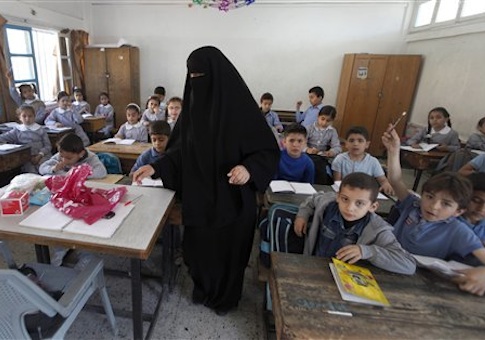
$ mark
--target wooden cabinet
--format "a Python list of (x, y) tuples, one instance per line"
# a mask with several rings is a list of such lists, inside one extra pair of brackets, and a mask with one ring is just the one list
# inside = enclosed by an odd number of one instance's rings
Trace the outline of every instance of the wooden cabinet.
[(365, 126), (369, 131), (371, 143), (369, 151), (373, 156), (383, 156), (385, 149), (381, 142), (381, 137), (390, 122), (394, 122), (405, 110), (409, 114), (399, 124), (396, 129), (399, 135), (403, 134), (409, 115), (416, 87), (422, 58), (420, 55), (388, 55), (366, 54), (346, 54), (344, 58), (337, 97), (337, 115), (334, 125), (339, 132), (339, 136), (344, 137), (347, 130), (352, 126)]
[(119, 48), (86, 48), (84, 49), (86, 95), (93, 112), (99, 103), (99, 93), (104, 92), (109, 94), (111, 104), (114, 108), (115, 112), (115, 126), (118, 127), (126, 121), (126, 105), (132, 102), (140, 104), (139, 48), (135, 47), (121, 47)]

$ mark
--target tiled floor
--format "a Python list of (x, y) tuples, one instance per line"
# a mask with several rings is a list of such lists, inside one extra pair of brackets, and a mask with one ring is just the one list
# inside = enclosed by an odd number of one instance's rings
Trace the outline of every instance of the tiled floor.
[[(251, 260), (246, 272), (243, 296), (238, 309), (222, 317), (217, 315), (212, 311), (200, 305), (193, 305), (190, 298), (191, 294), (192, 284), (185, 267), (181, 267), (173, 293), (164, 292), (164, 298), (157, 322), (152, 335), (152, 339), (264, 339), (266, 334), (262, 311), (264, 285), (257, 278), (258, 237), (256, 237)], [(119, 330), (117, 337), (113, 336), (108, 323), (104, 316), (91, 311), (82, 311), (68, 332), (66, 339), (132, 339), (132, 324), (130, 318), (116, 317)], [(131, 288), (129, 279), (106, 275), (106, 283), (113, 308), (128, 311), (131, 306)], [(143, 286), (143, 302), (145, 312), (154, 310), (157, 296), (163, 287), (158, 280), (145, 280)], [(11, 241), (10, 246), (18, 263), (35, 261), (34, 246)], [(108, 256), (103, 256), (106, 268), (129, 271), (129, 260)], [(404, 169), (405, 182), (411, 188), (414, 178), (414, 171)], [(90, 304), (101, 305), (96, 296), (90, 299)], [(160, 258), (160, 248), (157, 248), (153, 256), (155, 260)], [(0, 259), (0, 268), (5, 267), (4, 260)], [(424, 174), (421, 183), (425, 181), (428, 175)], [(145, 333), (149, 323), (144, 323)]]

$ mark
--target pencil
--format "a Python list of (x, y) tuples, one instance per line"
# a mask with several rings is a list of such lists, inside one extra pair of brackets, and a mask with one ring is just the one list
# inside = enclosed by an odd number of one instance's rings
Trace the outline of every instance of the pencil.
[(407, 113), (408, 112), (404, 111), (399, 118), (395, 121), (390, 128), (388, 128), (387, 132), (389, 132), (393, 130), (399, 123), (402, 119)]

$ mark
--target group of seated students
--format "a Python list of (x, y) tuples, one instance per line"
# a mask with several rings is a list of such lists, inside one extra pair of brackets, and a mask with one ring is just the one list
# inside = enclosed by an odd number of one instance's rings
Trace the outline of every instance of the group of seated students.
[[(351, 263), (364, 259), (383, 269), (404, 274), (413, 274), (416, 266), (412, 254), (429, 256), (447, 260), (456, 260), (476, 267), (466, 270), (455, 280), (461, 289), (479, 295), (485, 295), (485, 154), (476, 157), (456, 172), (442, 172), (432, 177), (423, 184), (421, 196), (409, 190), (403, 182), (400, 161), (401, 140), (391, 124), (382, 137), (382, 142), (387, 150), (388, 175), (386, 176), (378, 160), (365, 152), (370, 143), (368, 133), (365, 128), (357, 126), (349, 129), (345, 136), (347, 152), (342, 153), (337, 132), (331, 125), (336, 115), (335, 107), (322, 105), (323, 91), (318, 87), (310, 89), (310, 108), (302, 114), (299, 110), (301, 102), (297, 103), (296, 119), (298, 123), (289, 125), (284, 131), (280, 163), (276, 179), (314, 183), (311, 179), (316, 179), (316, 167), (327, 162), (316, 162), (315, 157), (335, 157), (331, 163), (334, 180), (342, 180), (339, 192), (319, 192), (308, 198), (301, 204), (294, 222), (294, 230), (297, 235), (305, 238), (304, 254), (326, 257), (334, 256)], [(437, 150), (452, 152), (460, 148), (459, 136), (451, 127), (450, 116), (446, 109), (438, 107), (431, 110), (428, 117), (429, 125), (404, 143), (419, 148), (421, 142), (439, 144)], [(398, 201), (388, 221), (375, 214), (378, 205), (377, 198), (379, 191), (397, 196)], [(278, 131), (282, 131), (281, 124), (267, 101), (272, 98), (266, 92), (261, 99), (261, 109), (269, 125)], [(468, 148), (485, 150), (485, 117), (477, 125), (478, 133), (472, 135), (467, 144)]]
[[(99, 96), (100, 103), (92, 115), (89, 103), (86, 102), (82, 89), (75, 87), (73, 91), (73, 98), (65, 91), (59, 92), (57, 96), (58, 107), (46, 115), (46, 105), (38, 98), (35, 84), (22, 84), (16, 88), (10, 74), (6, 74), (9, 80), (11, 96), (18, 105), (17, 116), (20, 124), (11, 130), (0, 135), (0, 142), (20, 144), (27, 144), (31, 146), (31, 159), (22, 166), (21, 172), (45, 174), (64, 174), (74, 165), (88, 163), (93, 166), (94, 171), (90, 178), (100, 178), (106, 176), (106, 170), (98, 171), (102, 164), (96, 155), (84, 148), (91, 143), (81, 124), (86, 116), (105, 117), (105, 126), (97, 132), (106, 137), (110, 137), (114, 129), (114, 109), (110, 102), (108, 94), (103, 92)], [(165, 87), (159, 86), (154, 89), (154, 94), (147, 99), (146, 108), (142, 115), (140, 105), (133, 103), (128, 104), (126, 108), (127, 122), (121, 125), (115, 136), (122, 139), (133, 139), (139, 142), (146, 142), (150, 140), (149, 136), (157, 135), (158, 137), (152, 140), (153, 148), (147, 151), (154, 155), (163, 152), (166, 142), (161, 146), (160, 139), (167, 139), (179, 116), (182, 108), (182, 99), (178, 97), (173, 97), (165, 104)], [(52, 156), (51, 152), (52, 148), (47, 132), (43, 127), (71, 127), (74, 133), (64, 136), (58, 143), (58, 153)], [(152, 158), (142, 155), (146, 160)]]

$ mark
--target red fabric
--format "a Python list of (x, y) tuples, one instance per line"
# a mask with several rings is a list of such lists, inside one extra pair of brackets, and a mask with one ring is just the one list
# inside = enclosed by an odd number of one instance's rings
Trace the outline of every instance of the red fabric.
[(114, 208), (127, 191), (126, 187), (121, 186), (108, 190), (86, 187), (85, 182), (87, 178), (92, 172), (91, 166), (87, 164), (82, 164), (71, 169), (66, 176), (53, 176), (46, 180), (46, 185), (53, 194), (50, 201), (58, 209), (67, 215), (77, 219), (82, 219), (90, 225), (100, 219)]

